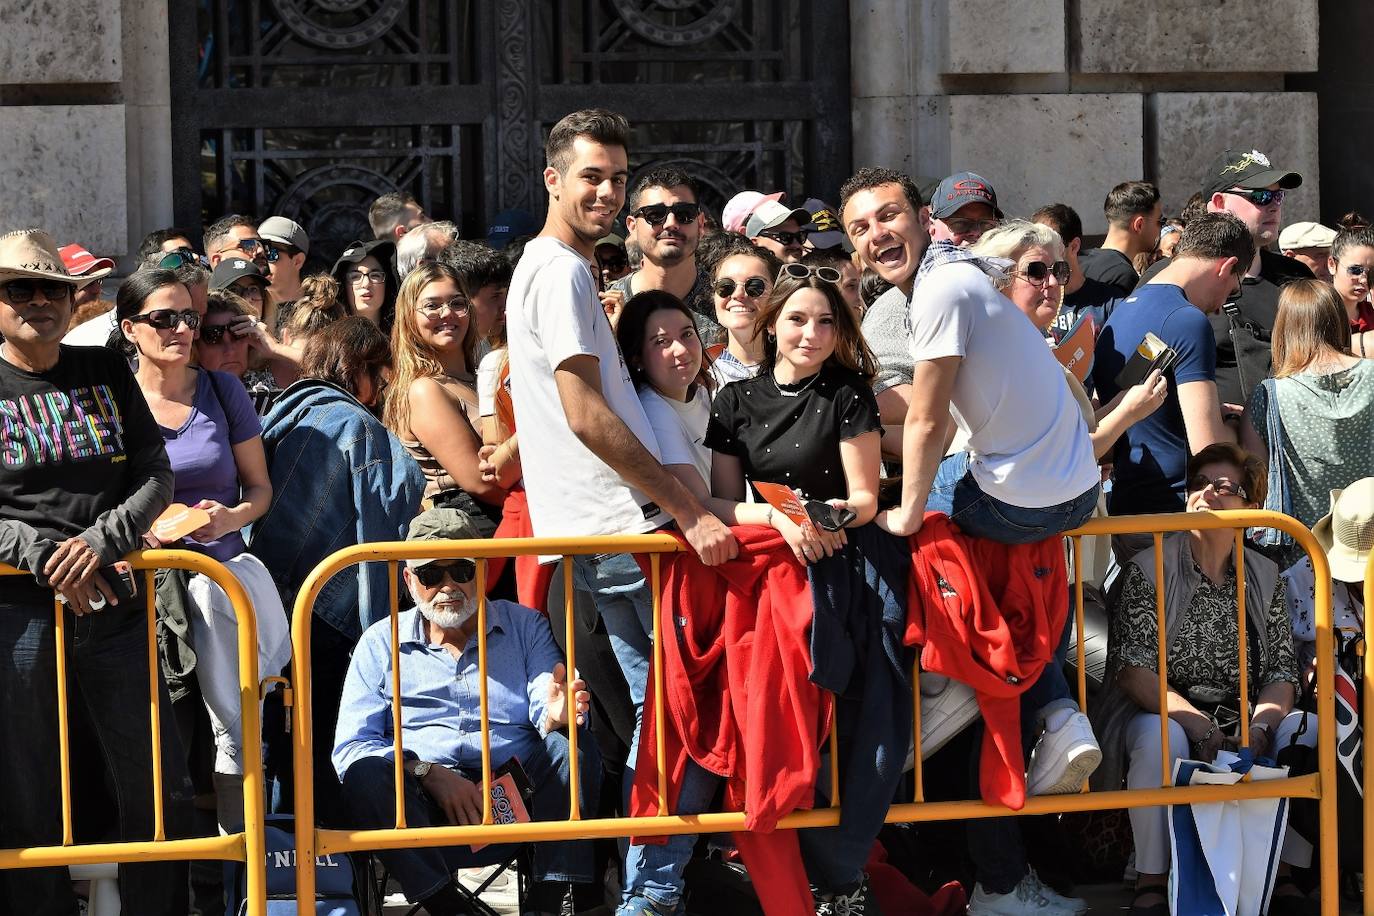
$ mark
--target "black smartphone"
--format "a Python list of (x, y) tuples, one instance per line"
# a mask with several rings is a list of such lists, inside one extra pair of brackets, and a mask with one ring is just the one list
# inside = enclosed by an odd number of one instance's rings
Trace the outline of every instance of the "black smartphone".
[(130, 564), (124, 561), (118, 561), (115, 563), (101, 568), (97, 571), (105, 580), (120, 605), (132, 601), (138, 596), (137, 579), (134, 571)]
[(856, 513), (849, 508), (838, 508), (817, 500), (807, 499), (804, 503), (805, 510), (813, 524), (827, 531), (836, 532), (850, 523), (856, 518)]

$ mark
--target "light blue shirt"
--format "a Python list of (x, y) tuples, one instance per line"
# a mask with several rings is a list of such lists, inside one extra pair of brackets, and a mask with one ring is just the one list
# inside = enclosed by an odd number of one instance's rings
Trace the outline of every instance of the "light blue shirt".
[[(420, 612), (412, 609), (399, 615), (403, 753), (434, 763), (474, 770), (481, 768), (481, 733), (477, 638), (475, 632), (457, 660), (443, 647), (427, 641)], [(563, 660), (546, 619), (536, 611), (505, 600), (490, 600), (487, 609), (488, 690), (491, 765), (495, 767), (512, 757), (526, 759), (544, 741), (539, 725), (543, 721), (552, 668)], [(381, 620), (368, 628), (355, 649), (343, 689), (331, 762), (341, 779), (354, 761), (371, 756), (394, 759), (390, 620)]]

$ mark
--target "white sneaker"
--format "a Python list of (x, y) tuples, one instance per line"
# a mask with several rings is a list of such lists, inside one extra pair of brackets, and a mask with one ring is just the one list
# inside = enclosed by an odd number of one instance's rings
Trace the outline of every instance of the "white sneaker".
[(1089, 909), (1086, 901), (1076, 898), (1064, 898), (1044, 885), (1031, 870), (1011, 892), (1004, 894), (992, 894), (985, 891), (980, 884), (976, 885), (967, 908), (968, 916), (1080, 916)]
[[(973, 689), (963, 682), (927, 672), (921, 672), (920, 678), (921, 724), (921, 752), (923, 760), (928, 758), (979, 717), (979, 709)], [(912, 769), (914, 762), (914, 748), (909, 748), (905, 769)]]
[(1028, 795), (1074, 794), (1080, 791), (1085, 780), (1096, 770), (1102, 759), (1102, 753), (1087, 716), (1079, 711), (1074, 711), (1060, 727), (1043, 733), (1032, 751), (1028, 767), (1026, 791)]

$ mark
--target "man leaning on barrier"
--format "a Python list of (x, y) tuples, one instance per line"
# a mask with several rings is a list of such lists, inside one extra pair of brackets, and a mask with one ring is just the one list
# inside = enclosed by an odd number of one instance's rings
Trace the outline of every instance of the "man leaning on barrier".
[[(471, 559), (433, 560), (408, 560), (403, 575), (417, 608), (400, 614), (398, 627), (407, 826), (480, 825), (483, 815), (476, 565)], [(486, 637), (490, 757), (493, 773), (507, 760), (517, 760), (534, 791), (528, 805), (533, 820), (562, 820), (569, 812), (570, 753), (566, 694), (574, 690), (579, 723), (583, 721), (591, 697), (580, 679), (568, 683), (566, 669), (545, 617), (530, 609), (501, 599), (487, 602)], [(366, 631), (353, 654), (340, 707), (333, 756), (353, 823), (367, 828), (391, 828), (395, 825), (391, 623), (382, 619)], [(401, 849), (379, 854), (410, 900), (420, 902), (435, 916), (469, 912), (452, 876), (456, 867), (502, 861), (512, 850), (493, 846), (473, 854), (465, 844), (448, 847)], [(534, 884), (521, 912), (560, 912), (570, 890), (579, 909), (600, 901), (592, 883), (593, 851), (587, 840), (534, 844)], [(418, 516), (409, 527), (408, 540), (476, 539), (480, 535), (466, 515), (453, 509), (433, 509)], [(595, 810), (601, 765), (590, 735), (578, 736), (582, 810)]]

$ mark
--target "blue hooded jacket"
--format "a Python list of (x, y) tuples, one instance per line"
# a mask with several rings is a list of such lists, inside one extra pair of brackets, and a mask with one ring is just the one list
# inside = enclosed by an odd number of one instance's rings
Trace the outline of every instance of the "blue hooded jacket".
[[(263, 422), (263, 439), (274, 496), (268, 512), (252, 526), (250, 550), (270, 571), (287, 608), (292, 608), (299, 589), (315, 565), (339, 549), (354, 544), (405, 539), (408, 524), (418, 512), (425, 484), (421, 470), (396, 439), (357, 399), (331, 382), (306, 378), (285, 389)], [(324, 584), (313, 611), (355, 644), (368, 625), (389, 615), (390, 592), (385, 563), (366, 563), (343, 570)]]

